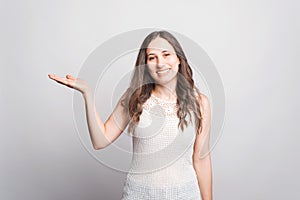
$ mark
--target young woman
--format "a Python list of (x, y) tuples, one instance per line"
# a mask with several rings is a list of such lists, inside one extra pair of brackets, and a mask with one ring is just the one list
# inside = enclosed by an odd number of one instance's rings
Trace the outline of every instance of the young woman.
[(50, 78), (58, 82), (81, 92), (85, 100), (86, 113), (89, 132), (94, 149), (103, 149), (115, 141), (128, 125), (128, 130), (133, 136), (133, 151), (132, 164), (124, 185), (122, 200), (158, 199), (212, 200), (212, 175), (211, 160), (209, 152), (209, 140), (211, 120), (211, 112), (209, 100), (195, 85), (192, 77), (193, 73), (181, 46), (174, 36), (166, 31), (156, 31), (149, 34), (144, 40), (139, 51), (130, 85), (124, 93), (109, 118), (103, 124), (96, 110), (91, 89), (85, 80), (68, 75), (64, 78), (49, 74)]

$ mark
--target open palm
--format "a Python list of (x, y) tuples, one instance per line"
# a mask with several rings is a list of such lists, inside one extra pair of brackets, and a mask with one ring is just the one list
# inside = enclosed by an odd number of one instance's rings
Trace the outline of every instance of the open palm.
[(57, 82), (66, 86), (77, 90), (82, 93), (83, 93), (87, 92), (90, 88), (88, 82), (82, 79), (78, 78), (76, 78), (68, 74), (67, 76), (66, 74), (66, 78), (62, 77), (59, 77), (53, 74), (48, 74), (49, 78), (56, 81)]

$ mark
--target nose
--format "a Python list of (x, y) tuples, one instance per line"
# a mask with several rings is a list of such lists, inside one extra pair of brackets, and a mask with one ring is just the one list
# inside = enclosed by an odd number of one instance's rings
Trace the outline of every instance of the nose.
[(160, 56), (158, 56), (157, 59), (157, 65), (160, 67), (164, 67), (165, 63), (165, 61), (164, 57)]

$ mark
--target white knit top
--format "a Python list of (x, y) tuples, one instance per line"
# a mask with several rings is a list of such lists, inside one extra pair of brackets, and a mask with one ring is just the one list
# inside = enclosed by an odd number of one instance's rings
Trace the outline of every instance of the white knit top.
[(122, 196), (122, 200), (157, 200), (171, 199), (174, 200), (180, 199), (191, 200), (201, 200), (196, 173), (193, 167), (192, 154), (193, 156), (193, 146), (196, 135), (193, 115), (191, 121), (187, 127), (185, 127), (183, 132), (179, 129), (178, 124), (179, 120), (177, 116), (177, 112), (178, 108), (175, 101), (169, 101), (163, 100), (151, 94), (150, 98), (143, 104), (143, 111), (140, 116), (140, 120), (132, 135), (133, 145), (133, 153), (131, 167), (127, 175)]

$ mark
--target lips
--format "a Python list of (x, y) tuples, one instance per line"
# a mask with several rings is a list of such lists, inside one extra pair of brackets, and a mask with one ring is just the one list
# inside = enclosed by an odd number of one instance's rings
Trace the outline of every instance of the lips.
[(169, 68), (166, 69), (158, 70), (156, 73), (162, 74), (167, 72), (171, 69)]

